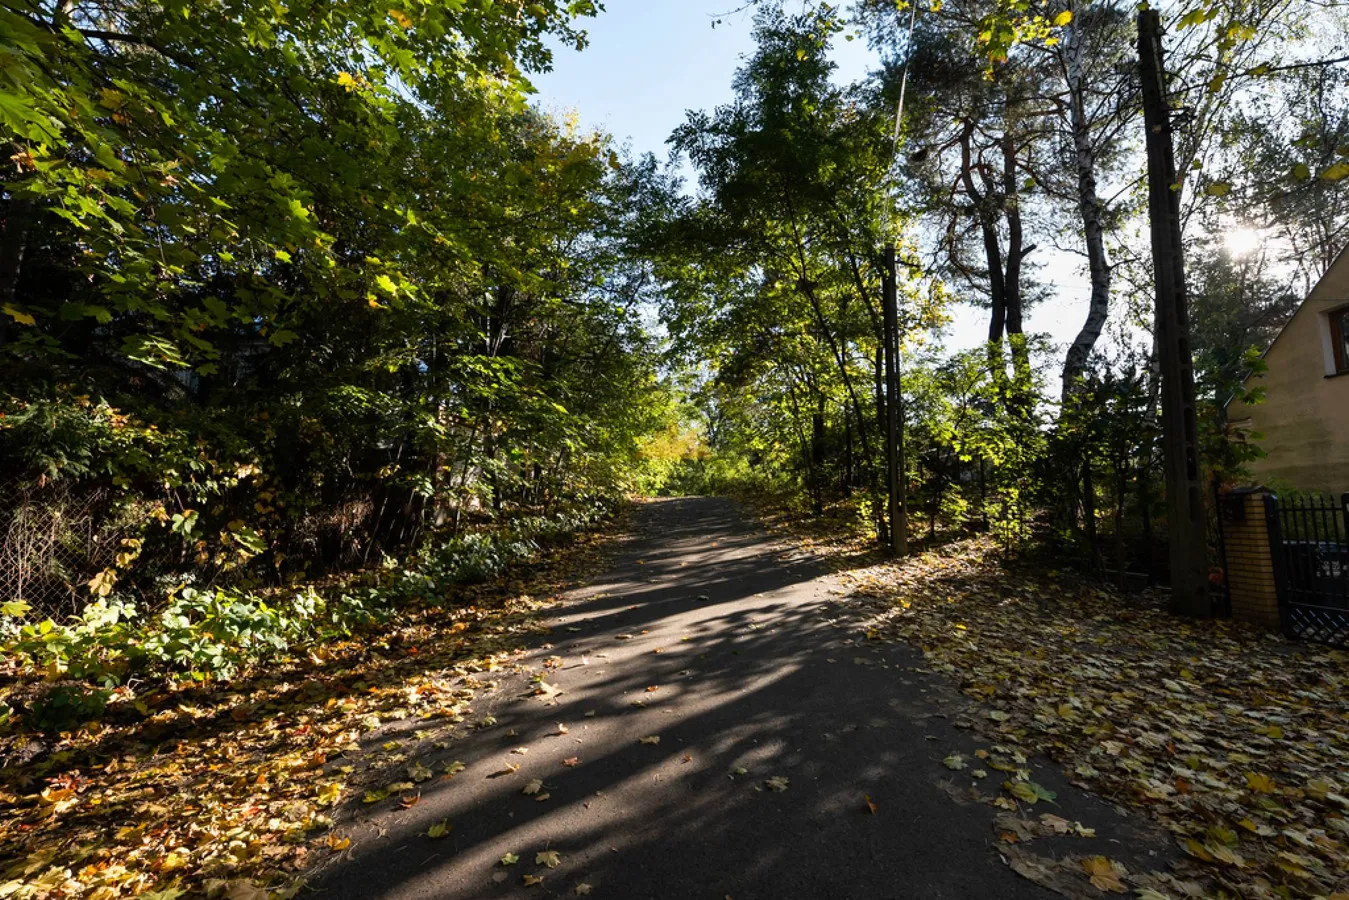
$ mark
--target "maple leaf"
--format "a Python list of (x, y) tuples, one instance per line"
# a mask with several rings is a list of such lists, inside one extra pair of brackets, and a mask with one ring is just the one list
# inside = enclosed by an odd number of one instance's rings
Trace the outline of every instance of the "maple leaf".
[(656, 745), (660, 743), (660, 737), (657, 735), (652, 735), (650, 736), (646, 736), (639, 739), (639, 743), (645, 745)]
[(1267, 794), (1272, 794), (1277, 790), (1277, 786), (1273, 779), (1263, 774), (1251, 773), (1249, 772), (1245, 775), (1248, 788), (1256, 793)]
[(559, 866), (561, 860), (560, 855), (557, 851), (551, 850), (541, 851), (536, 854), (535, 865), (543, 865), (551, 869)]
[(1100, 890), (1115, 893), (1127, 893), (1127, 887), (1121, 879), (1121, 873), (1119, 865), (1103, 856), (1086, 857), (1082, 862), (1082, 868), (1089, 877), (1092, 884)]
[(432, 770), (418, 763), (408, 767), (407, 771), (408, 777), (415, 783), (425, 782), (434, 776)]
[(519, 856), (511, 852), (508, 852), (502, 856), (499, 861), (502, 866), (510, 866), (516, 864), (519, 860)]
[(544, 880), (542, 876), (527, 874), (522, 877), (522, 884), (527, 887), (532, 886), (541, 885)]
[(343, 789), (343, 784), (339, 782), (333, 782), (321, 785), (317, 789), (317, 801), (320, 806), (330, 806), (336, 803), (340, 797)]
[(790, 783), (789, 778), (781, 776), (774, 776), (765, 780), (764, 784), (770, 790), (776, 792), (782, 792), (787, 790)]
[(956, 753), (947, 757), (943, 760), (943, 764), (949, 769), (954, 770), (962, 770), (967, 768), (967, 763), (961, 754)]
[(538, 794), (542, 790), (543, 784), (541, 780), (537, 779), (533, 779), (526, 784), (522, 789), (522, 793), (526, 795), (533, 795)]
[(452, 827), (445, 819), (440, 822), (432, 825), (427, 832), (427, 836), (433, 839), (437, 839), (442, 838), (450, 833)]
[(579, 766), (580, 762), (579, 757), (569, 757), (571, 758), (564, 759), (562, 764), (567, 767), (574, 767)]
[(578, 896), (586, 896), (592, 894), (592, 886), (588, 883), (578, 883), (575, 887), (575, 894)]

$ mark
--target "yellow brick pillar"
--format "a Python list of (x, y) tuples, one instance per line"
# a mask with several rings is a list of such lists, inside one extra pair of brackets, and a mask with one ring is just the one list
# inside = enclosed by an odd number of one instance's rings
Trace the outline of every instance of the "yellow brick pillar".
[(1233, 618), (1272, 628), (1281, 626), (1273, 558), (1266, 513), (1266, 498), (1271, 494), (1264, 487), (1235, 490), (1222, 496), (1219, 513), (1222, 517), (1226, 562), (1226, 572)]

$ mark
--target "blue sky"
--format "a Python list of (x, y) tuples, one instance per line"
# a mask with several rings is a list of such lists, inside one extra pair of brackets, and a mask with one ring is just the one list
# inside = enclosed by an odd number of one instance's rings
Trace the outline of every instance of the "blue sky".
[[(637, 154), (652, 152), (666, 156), (665, 140), (690, 110), (709, 109), (732, 99), (731, 80), (742, 59), (753, 50), (751, 12), (732, 12), (746, 0), (606, 0), (606, 11), (586, 24), (591, 44), (580, 53), (568, 48), (555, 49), (554, 71), (534, 76), (538, 104), (555, 113), (577, 112), (583, 126), (607, 131)], [(1053, 342), (1066, 345), (1075, 335), (1085, 315), (1088, 289), (1071, 256), (1052, 259), (1043, 276), (1061, 286), (1057, 295), (1029, 313), (1027, 330), (1048, 334)], [(944, 343), (952, 350), (976, 346), (987, 338), (987, 312), (966, 304), (951, 309), (954, 319)], [(840, 82), (856, 80), (879, 62), (862, 39), (849, 42), (839, 39), (835, 54)]]

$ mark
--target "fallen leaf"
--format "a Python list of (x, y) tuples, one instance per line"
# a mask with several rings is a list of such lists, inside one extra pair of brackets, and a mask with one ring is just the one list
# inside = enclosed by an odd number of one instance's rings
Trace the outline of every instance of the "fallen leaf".
[(657, 735), (652, 735), (650, 736), (646, 736), (639, 739), (639, 743), (646, 745), (656, 745), (660, 743), (660, 737)]
[(1121, 874), (1118, 864), (1102, 856), (1093, 856), (1082, 860), (1082, 868), (1089, 877), (1092, 884), (1100, 890), (1115, 893), (1127, 893), (1127, 887), (1121, 879)]
[(330, 806), (336, 803), (340, 798), (343, 788), (342, 783), (338, 782), (324, 784), (319, 786), (317, 790), (318, 805), (323, 806)]
[(560, 866), (560, 856), (558, 852), (553, 850), (541, 851), (536, 854), (535, 865), (543, 865), (550, 869)]

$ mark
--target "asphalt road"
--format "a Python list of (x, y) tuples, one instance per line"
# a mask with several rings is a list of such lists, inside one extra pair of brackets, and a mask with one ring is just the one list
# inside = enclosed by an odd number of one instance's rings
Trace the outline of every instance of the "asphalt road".
[[(1054, 895), (1013, 873), (1000, 857), (992, 807), (960, 797), (971, 785), (968, 774), (946, 770), (943, 757), (985, 745), (955, 724), (969, 704), (949, 683), (921, 672), (922, 655), (910, 648), (863, 640), (836, 577), (776, 544), (725, 499), (693, 498), (646, 503), (635, 513), (632, 533), (603, 577), (569, 595), (552, 620), (551, 642), (530, 655), (536, 667), (553, 654), (563, 659), (546, 677), (564, 691), (552, 701), (527, 696), (523, 677), (505, 683), (474, 715), (494, 715), (497, 725), (467, 732), (425, 760), (460, 759), (468, 768), (451, 780), (430, 782), (412, 809), (357, 809), (346, 828), (354, 847), (320, 871), (313, 885), (324, 898), (449, 898), (576, 896), (578, 886), (595, 898), (773, 898), (1046, 898)], [(1118, 849), (1129, 842), (1116, 811), (1068, 786), (1046, 765), (1035, 779), (1061, 792), (1055, 812), (1088, 822)], [(443, 819), (454, 827), (436, 841), (424, 833)], [(543, 781), (542, 801), (521, 791), (533, 778)], [(556, 851), (557, 867), (536, 864), (537, 853)], [(488, 777), (511, 764), (521, 767), (507, 776)], [(525, 887), (524, 876), (543, 876), (543, 883)], [(511, 867), (499, 862), (509, 852), (520, 857)]]

